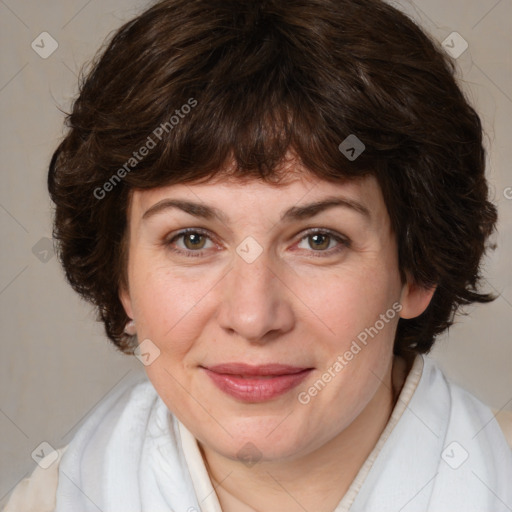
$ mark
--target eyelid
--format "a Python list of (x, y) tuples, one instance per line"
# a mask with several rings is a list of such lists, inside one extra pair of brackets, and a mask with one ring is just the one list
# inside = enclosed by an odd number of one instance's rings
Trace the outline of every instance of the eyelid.
[(173, 233), (167, 237), (163, 241), (163, 245), (170, 248), (175, 252), (182, 254), (192, 254), (195, 256), (200, 256), (203, 252), (209, 249), (203, 249), (195, 251), (191, 250), (175, 249), (170, 246), (176, 240), (190, 233), (196, 233), (202, 235), (213, 243), (218, 246), (220, 245), (212, 235), (209, 231), (203, 228), (186, 228)]
[(311, 228), (300, 232), (301, 236), (302, 235), (298, 242), (300, 242), (309, 236), (320, 233), (321, 234), (327, 235), (338, 242), (338, 246), (329, 250), (317, 251), (312, 250), (308, 251), (314, 257), (326, 257), (331, 256), (338, 253), (345, 248), (351, 248), (351, 240), (346, 236), (336, 231), (326, 228), (317, 228)]

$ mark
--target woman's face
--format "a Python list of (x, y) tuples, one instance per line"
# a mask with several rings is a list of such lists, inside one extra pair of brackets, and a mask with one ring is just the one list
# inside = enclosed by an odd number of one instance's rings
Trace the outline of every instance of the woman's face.
[(205, 446), (229, 458), (241, 457), (248, 446), (266, 460), (294, 457), (308, 453), (335, 438), (361, 413), (377, 391), (390, 366), (395, 331), (399, 316), (410, 318), (422, 313), (432, 294), (400, 281), (396, 243), (380, 188), (373, 177), (337, 185), (304, 173), (293, 173), (285, 185), (275, 186), (256, 181), (222, 181), (190, 185), (182, 184), (134, 192), (129, 211), (129, 249), (128, 276), (129, 290), (120, 294), (128, 315), (135, 319), (148, 377), (168, 407)]

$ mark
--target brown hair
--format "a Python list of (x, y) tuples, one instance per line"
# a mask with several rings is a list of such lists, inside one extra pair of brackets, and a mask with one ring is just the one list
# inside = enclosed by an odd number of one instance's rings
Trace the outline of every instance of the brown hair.
[[(66, 277), (75, 290), (96, 306), (109, 338), (125, 353), (132, 353), (135, 340), (122, 332), (128, 319), (117, 294), (120, 286), (126, 285), (126, 227), (130, 190), (211, 179), (231, 160), (236, 164), (232, 175), (276, 181), (276, 169), (289, 150), (314, 175), (333, 182), (373, 174), (378, 178), (397, 239), (402, 280), (407, 272), (422, 286), (438, 285), (427, 311), (415, 319), (399, 319), (394, 352), (429, 352), (436, 336), (451, 325), (459, 307), (474, 302), (489, 302), (496, 297), (478, 292), (480, 262), (497, 219), (496, 209), (488, 200), (481, 121), (455, 82), (455, 66), (443, 49), (404, 14), (380, 0), (163, 0), (120, 28), (96, 57), (87, 75), (82, 74), (79, 93), (66, 120), (69, 131), (51, 158), (47, 186), (55, 204), (54, 233)], [(349, 135), (355, 135), (366, 147), (357, 158), (350, 160), (338, 147)]]

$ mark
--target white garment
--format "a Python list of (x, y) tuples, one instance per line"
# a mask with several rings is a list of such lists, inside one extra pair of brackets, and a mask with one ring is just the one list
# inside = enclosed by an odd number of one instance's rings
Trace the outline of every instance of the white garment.
[(135, 386), (125, 387), (109, 395), (76, 433), (61, 460), (55, 512), (140, 512), (194, 512), (200, 510), (179, 439), (178, 420), (170, 413), (148, 379), (144, 376)]
[(402, 416), (390, 433), (365, 479), (349, 512), (512, 512), (512, 452), (491, 410), (467, 391), (448, 381), (434, 362), (423, 355), (424, 369), (416, 390)]
[[(432, 360), (424, 356), (417, 356), (406, 380), (390, 419), (378, 442), (334, 512), (414, 512), (504, 512), (512, 510), (512, 453), (490, 409), (464, 390), (448, 382)], [(122, 388), (108, 396), (95, 410), (75, 435), (62, 457), (59, 468), (56, 512), (94, 511), (111, 512), (222, 512), (194, 437), (167, 409), (148, 380), (144, 376), (137, 384)], [(29, 512), (42, 512), (43, 508), (33, 506)], [(18, 492), (16, 503), (25, 503)], [(5, 511), (29, 510), (15, 507)]]

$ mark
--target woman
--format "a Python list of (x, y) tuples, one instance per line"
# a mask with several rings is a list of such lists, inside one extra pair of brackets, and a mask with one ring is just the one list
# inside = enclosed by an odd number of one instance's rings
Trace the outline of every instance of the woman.
[(452, 61), (409, 18), (381, 0), (236, 1), (216, 0), (163, 0), (121, 28), (87, 74), (67, 121), (70, 129), (51, 160), (47, 185), (56, 206), (54, 232), (65, 273), (74, 289), (97, 307), (109, 339), (124, 353), (138, 355), (148, 376), (109, 395), (86, 421), (52, 467), (15, 492), (9, 509), (54, 510), (246, 512), (250, 511), (503, 511), (512, 509), (512, 454), (491, 410), (466, 391), (447, 381), (433, 361), (425, 356), (461, 306), (494, 298), (479, 291), (480, 263), (496, 221), (496, 208), (489, 202), (480, 119), (457, 86)]

